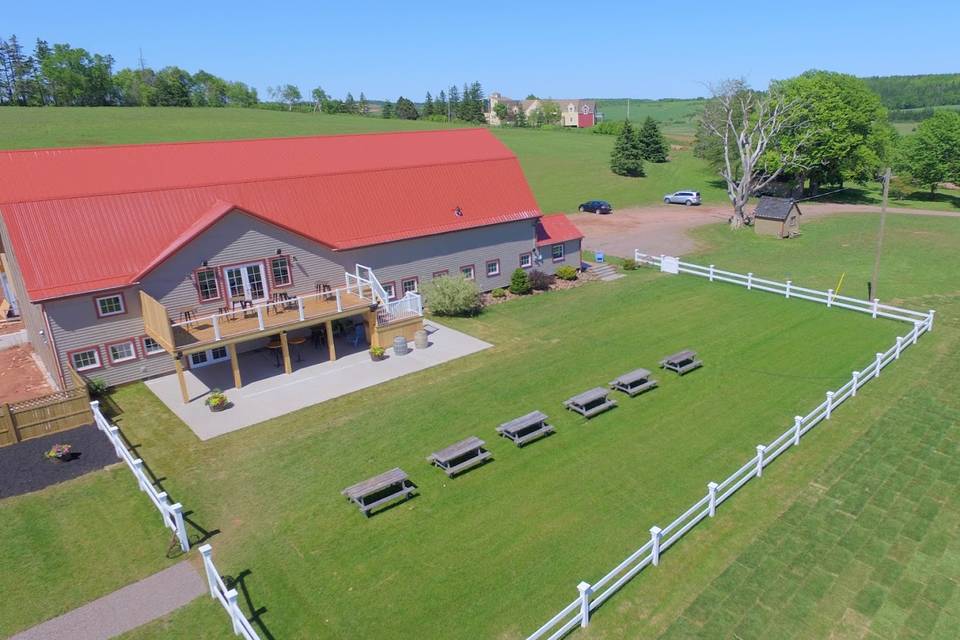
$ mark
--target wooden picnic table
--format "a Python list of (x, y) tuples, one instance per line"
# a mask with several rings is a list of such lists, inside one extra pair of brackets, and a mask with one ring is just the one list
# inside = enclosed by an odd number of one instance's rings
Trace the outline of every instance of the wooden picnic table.
[(511, 440), (519, 447), (529, 442), (555, 432), (553, 427), (547, 423), (548, 416), (538, 410), (497, 426), (496, 430), (500, 435)]
[(448, 477), (452, 477), (456, 474), (483, 463), (492, 457), (492, 453), (484, 449), (485, 442), (474, 435), (433, 453), (426, 460), (439, 467), (446, 473)]
[(609, 389), (601, 387), (597, 387), (583, 392), (571, 398), (564, 402), (564, 406), (569, 410), (579, 413), (585, 417), (590, 418), (609, 409), (617, 406), (616, 401), (608, 398), (609, 393)]
[(417, 489), (409, 480), (408, 475), (399, 467), (368, 479), (344, 489), (341, 493), (358, 506), (365, 516), (369, 516), (372, 509), (399, 498), (407, 499)]
[(653, 388), (657, 386), (657, 381), (650, 379), (651, 372), (641, 367), (630, 372), (623, 374), (609, 383), (610, 388), (624, 392), (633, 397)]
[(660, 362), (660, 367), (674, 371), (681, 375), (702, 366), (702, 361), (698, 360), (696, 352), (688, 349), (676, 353), (666, 357)]

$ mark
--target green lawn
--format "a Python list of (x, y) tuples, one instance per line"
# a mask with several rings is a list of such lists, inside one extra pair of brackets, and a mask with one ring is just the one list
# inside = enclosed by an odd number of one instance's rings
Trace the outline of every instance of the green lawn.
[[(671, 135), (680, 136), (689, 138), (695, 134), (697, 121), (703, 111), (705, 100), (701, 99), (678, 99), (644, 100), (630, 99), (629, 117), (632, 122), (641, 122), (649, 116), (657, 120), (664, 132)], [(627, 119), (627, 99), (598, 99), (598, 108), (604, 115), (606, 121), (621, 121)]]

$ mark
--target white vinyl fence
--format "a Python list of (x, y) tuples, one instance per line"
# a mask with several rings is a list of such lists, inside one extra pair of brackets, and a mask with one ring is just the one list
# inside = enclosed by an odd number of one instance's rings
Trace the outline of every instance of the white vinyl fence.
[(98, 400), (90, 403), (97, 427), (107, 436), (114, 448), (118, 457), (122, 459), (134, 475), (142, 492), (146, 493), (156, 508), (160, 511), (164, 525), (175, 533), (182, 551), (187, 552), (190, 547), (182, 512), (182, 507), (180, 503), (171, 504), (166, 492), (157, 490), (153, 483), (144, 470), (142, 459), (136, 457), (127, 447), (116, 426), (111, 424), (101, 412)]
[(880, 376), (882, 369), (897, 360), (905, 349), (916, 343), (919, 337), (933, 328), (934, 310), (924, 313), (882, 304), (877, 300), (868, 301), (837, 295), (831, 289), (826, 292), (795, 286), (789, 281), (783, 283), (757, 278), (751, 273), (745, 275), (683, 262), (676, 258), (667, 256), (649, 256), (636, 251), (635, 258), (638, 263), (649, 264), (669, 273), (685, 273), (705, 277), (712, 281), (725, 282), (783, 295), (787, 298), (793, 297), (870, 314), (873, 318), (884, 317), (909, 323), (913, 327), (907, 334), (898, 337), (887, 351), (878, 353), (860, 370), (852, 372), (850, 380), (837, 389), (826, 392), (824, 401), (805, 416), (796, 416), (792, 426), (768, 444), (757, 444), (754, 455), (741, 467), (720, 483), (710, 482), (706, 484), (706, 494), (666, 527), (651, 526), (649, 540), (604, 576), (592, 584), (582, 581), (577, 587), (579, 596), (529, 636), (528, 640), (563, 638), (577, 626), (588, 627), (591, 613), (638, 573), (649, 565), (658, 566), (663, 552), (672, 546), (703, 519), (715, 516), (719, 506), (750, 480), (762, 477), (763, 469), (790, 448), (799, 445), (802, 437), (823, 420), (829, 420), (833, 411), (843, 402), (856, 396), (858, 390), (869, 381)]
[(212, 559), (212, 547), (208, 543), (199, 548), (202, 557), (210, 591), (211, 597), (217, 599), (227, 612), (231, 619), (235, 635), (241, 635), (247, 640), (260, 640), (258, 635), (244, 615), (237, 602), (238, 596), (236, 589), (227, 589)]

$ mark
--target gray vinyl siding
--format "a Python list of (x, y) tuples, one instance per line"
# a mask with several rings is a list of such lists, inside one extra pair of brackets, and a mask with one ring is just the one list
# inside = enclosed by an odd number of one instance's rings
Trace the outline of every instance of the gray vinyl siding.
[(16, 255), (1, 215), (0, 216), (0, 241), (5, 248), (8, 265), (10, 269), (8, 275), (10, 284), (18, 301), (19, 311), (29, 340), (35, 352), (40, 358), (53, 379), (62, 384), (58, 379), (58, 372), (55, 355), (47, 332), (43, 307), (39, 304), (33, 303), (29, 301)]
[[(215, 313), (226, 304), (222, 299), (200, 305), (194, 281), (194, 272), (205, 260), (210, 268), (264, 260), (271, 294), (269, 260), (279, 252), (291, 257), (293, 284), (280, 290), (299, 295), (314, 294), (318, 282), (326, 282), (335, 288), (345, 285), (344, 271), (353, 272), (357, 263), (368, 265), (382, 282), (394, 282), (399, 293), (402, 279), (416, 277), (420, 283), (428, 282), (435, 272), (446, 271), (455, 276), (464, 265), (474, 264), (477, 286), (484, 291), (508, 285), (512, 271), (519, 266), (519, 254), (532, 251), (534, 244), (534, 222), (530, 220), (500, 224), (339, 252), (237, 211), (226, 216), (148, 274), (140, 284), (144, 291), (166, 306), (173, 318), (181, 308), (198, 308), (201, 314)], [(123, 289), (127, 311), (124, 315), (102, 318), (97, 317), (92, 294), (47, 303), (47, 309), (62, 365), (67, 365), (69, 351), (96, 345), (100, 349), (103, 368), (86, 373), (90, 378), (101, 378), (114, 385), (173, 372), (172, 358), (163, 354), (145, 358), (140, 339), (144, 332), (139, 303), (139, 286)], [(130, 338), (137, 340), (138, 359), (116, 365), (110, 365), (106, 345)], [(579, 240), (568, 244), (565, 263), (552, 264), (547, 251), (543, 264), (535, 267), (551, 273), (560, 264), (579, 266)], [(500, 259), (500, 275), (486, 277), (486, 261)], [(258, 347), (256, 340), (237, 347), (241, 350)]]
[(579, 270), (581, 264), (581, 239), (566, 241), (564, 244), (564, 259), (555, 263), (552, 259), (552, 244), (541, 247), (542, 263), (533, 267), (551, 275), (555, 273), (557, 268), (567, 265)]

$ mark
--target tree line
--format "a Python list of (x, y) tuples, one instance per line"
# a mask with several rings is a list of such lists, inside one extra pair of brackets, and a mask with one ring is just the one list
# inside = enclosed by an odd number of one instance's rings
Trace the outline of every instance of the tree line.
[(382, 117), (414, 120), (419, 119), (434, 121), (450, 121), (457, 120), (474, 123), (484, 123), (485, 96), (480, 82), (474, 80), (473, 84), (464, 83), (461, 89), (454, 85), (445, 90), (441, 89), (435, 98), (429, 91), (419, 109), (413, 101), (402, 96), (394, 103), (388, 100), (383, 103), (381, 110)]
[(927, 75), (871, 77), (863, 79), (867, 87), (878, 94), (884, 106), (890, 109), (910, 109), (950, 105), (960, 105), (960, 74), (929, 74)]
[(144, 66), (137, 69), (126, 68), (113, 72), (114, 57), (65, 44), (50, 45), (44, 39), (36, 39), (32, 53), (27, 53), (15, 34), (8, 39), (0, 39), (0, 105), (11, 106), (195, 106), (199, 107), (252, 106), (258, 103), (257, 90), (241, 82), (228, 81), (202, 70), (192, 74), (176, 66), (170, 66), (157, 70)]

